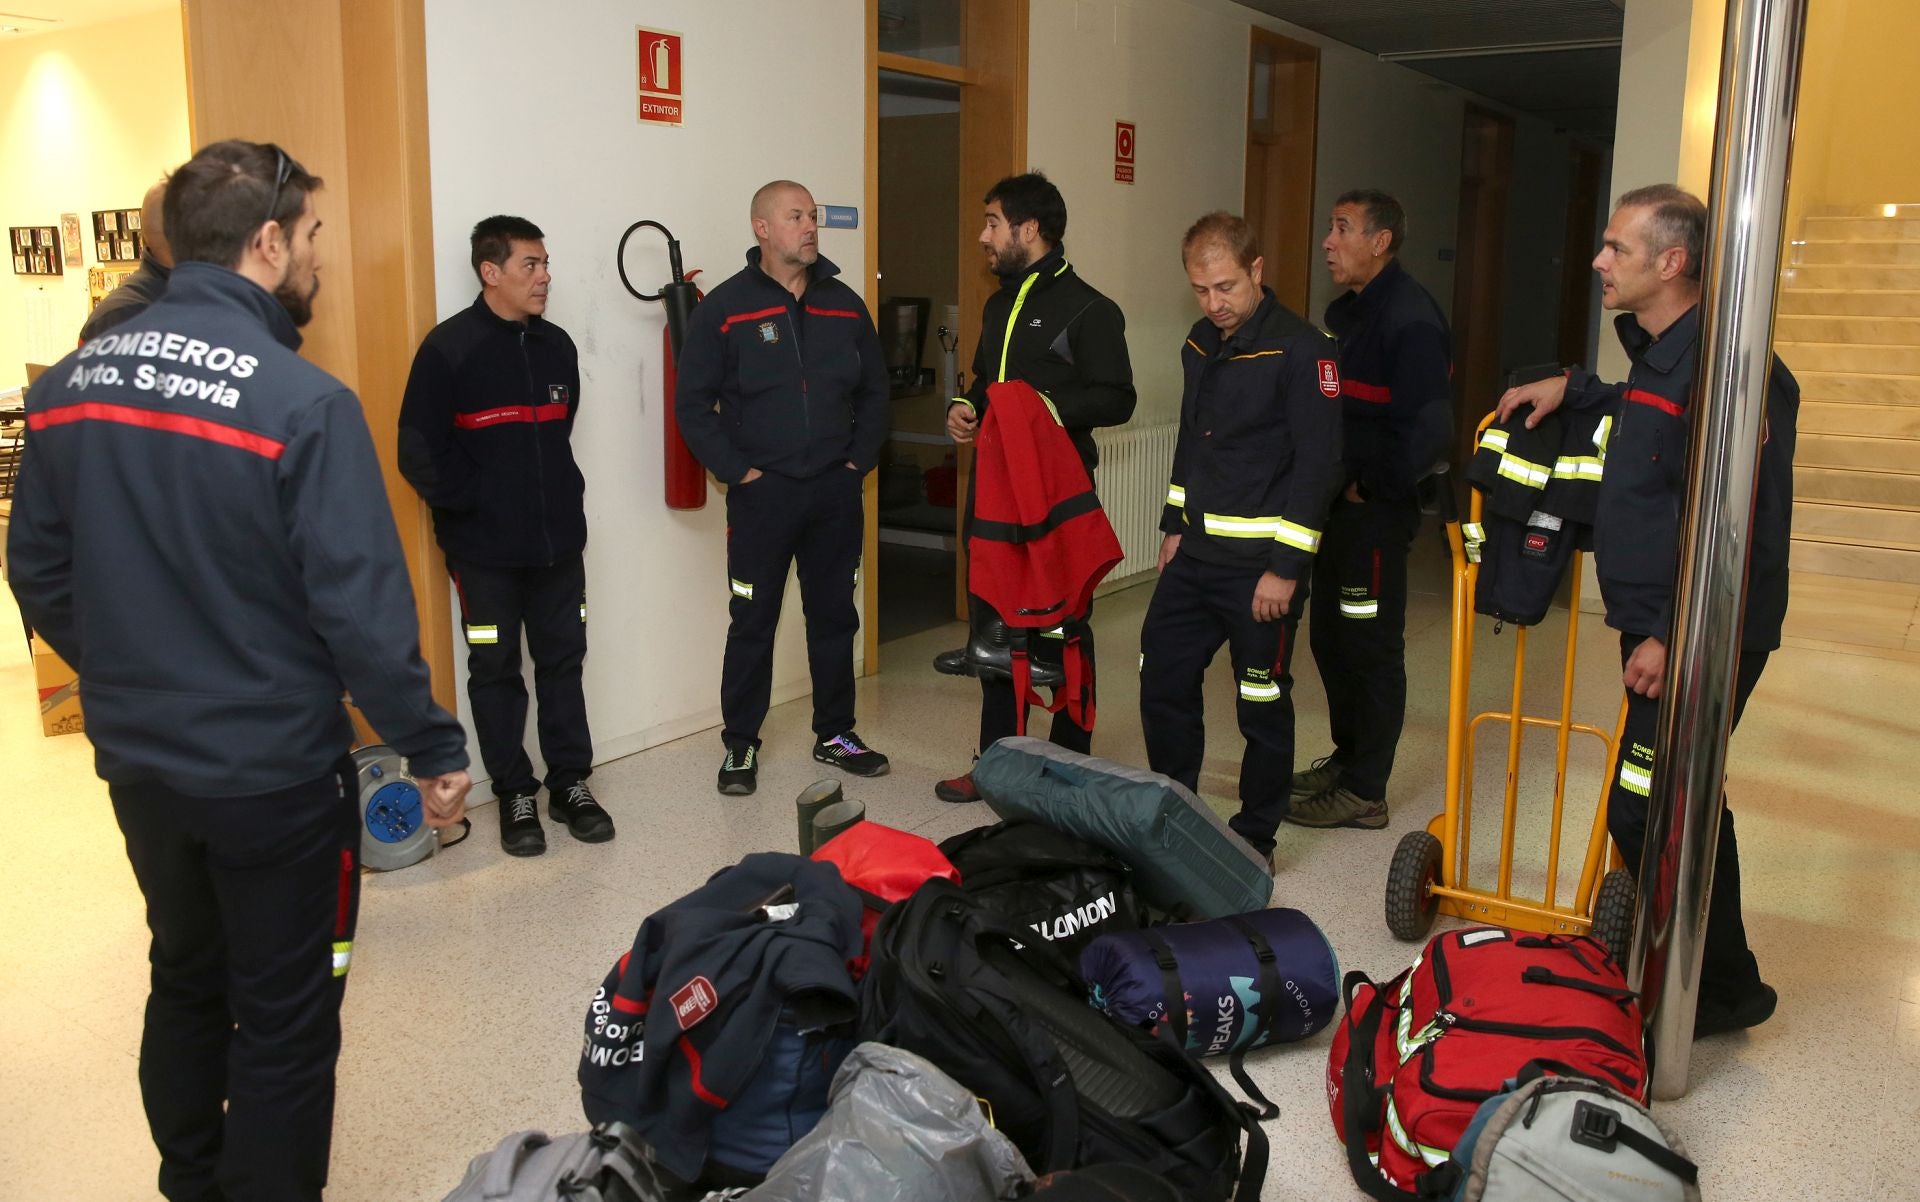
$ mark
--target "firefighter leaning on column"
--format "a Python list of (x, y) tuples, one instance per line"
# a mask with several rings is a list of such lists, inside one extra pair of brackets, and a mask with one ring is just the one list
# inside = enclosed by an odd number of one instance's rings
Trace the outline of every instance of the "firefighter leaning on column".
[(546, 844), (537, 809), (538, 782), (524, 747), (528, 699), (521, 669), (521, 629), (534, 662), (538, 737), (545, 762), (549, 815), (585, 843), (612, 840), (614, 824), (586, 784), (593, 761), (582, 679), (586, 643), (584, 480), (572, 456), (570, 438), (581, 398), (577, 351), (566, 332), (545, 318), (551, 280), (543, 232), (524, 218), (497, 215), (478, 222), (470, 235), (472, 266), (483, 287), (473, 303), (431, 330), (416, 352), (399, 417), (399, 467), (433, 511), (435, 532), (456, 588), (468, 650), (468, 694), (480, 751), (498, 801), (502, 849), (517, 857), (541, 854)]
[(1229, 823), (1252, 847), (1272, 855), (1275, 831), (1288, 809), (1295, 746), (1290, 662), (1312, 564), (1333, 495), (1342, 484), (1339, 379), (1332, 340), (1279, 302), (1262, 283), (1263, 262), (1254, 234), (1244, 219), (1220, 211), (1200, 218), (1182, 239), (1182, 261), (1202, 315), (1181, 348), (1184, 383), (1179, 433), (1161, 530), (1160, 575), (1141, 633), (1141, 716), (1151, 768), (1197, 789), (1205, 741), (1202, 688), (1205, 670), (1222, 643), (1227, 643), (1238, 687), (1237, 717), (1246, 745), (1239, 778), (1240, 810)]
[(1421, 519), (1418, 492), (1422, 481), (1447, 454), (1451, 421), (1450, 336), (1446, 319), (1429, 293), (1404, 270), (1397, 257), (1406, 233), (1404, 210), (1382, 191), (1347, 192), (1336, 201), (1323, 249), (1332, 282), (1348, 290), (1328, 305), (1324, 321), (1339, 343), (1345, 472), (1314, 567), (1309, 640), (1327, 698), (1333, 749), (1294, 780), (1289, 822), (1310, 827), (1384, 828), (1388, 823), (1387, 785), (1403, 723), (1407, 688), (1404, 639), (1409, 551)]
[[(1498, 402), (1502, 421), (1523, 405), (1532, 405), (1528, 428), (1562, 404), (1578, 410), (1600, 409), (1612, 416), (1594, 526), (1594, 559), (1608, 625), (1618, 629), (1628, 710), (1608, 801), (1608, 826), (1630, 869), (1640, 868), (1648, 814), (1655, 734), (1672, 630), (1680, 517), (1690, 459), (1688, 447), (1698, 354), (1700, 277), (1708, 211), (1698, 198), (1671, 185), (1654, 185), (1621, 196), (1593, 265), (1601, 278), (1605, 307), (1622, 311), (1614, 326), (1633, 364), (1626, 384), (1605, 384), (1584, 368), (1508, 391)], [(1776, 356), (1769, 376), (1732, 711), (1735, 726), (1780, 634), (1788, 599), (1793, 460), (1799, 390), (1792, 375)], [(1724, 811), (1719, 828), (1696, 1014), (1695, 1038), (1759, 1025), (1772, 1015), (1777, 992), (1762, 981), (1743, 926), (1738, 851), (1732, 812)]]
[[(958, 444), (972, 443), (986, 411), (988, 384), (1020, 379), (1041, 393), (1072, 440), (1090, 476), (1099, 460), (1092, 429), (1126, 423), (1137, 401), (1125, 336), (1125, 319), (1118, 305), (1081, 279), (1068, 261), (1062, 244), (1068, 213), (1059, 189), (1039, 172), (1003, 178), (986, 194), (984, 224), (979, 241), (1000, 286), (986, 299), (968, 394), (953, 399), (947, 410), (947, 430)], [(1005, 678), (981, 676), (982, 699), (977, 752), (1017, 730), (1017, 705), (1026, 705)], [(1062, 710), (1054, 715), (1049, 735), (1052, 742), (1083, 753), (1090, 749), (1091, 735)], [(970, 771), (936, 784), (936, 797), (959, 804), (979, 800)], [(1095, 670), (1091, 626), (1081, 635), (1089, 675)], [(986, 615), (977, 599), (970, 598), (973, 625), (978, 629)]]

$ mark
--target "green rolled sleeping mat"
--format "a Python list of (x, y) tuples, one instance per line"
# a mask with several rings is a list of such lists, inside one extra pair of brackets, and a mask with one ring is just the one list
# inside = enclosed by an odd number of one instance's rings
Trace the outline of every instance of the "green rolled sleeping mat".
[(1272, 897), (1273, 879), (1266, 860), (1237, 835), (1193, 792), (1165, 776), (1102, 758), (1083, 755), (1034, 737), (1000, 739), (979, 758), (973, 770), (974, 783), (998, 817), (1038, 822), (1107, 849), (1131, 866), (1136, 894), (1155, 912), (1182, 921), (1227, 917), (1265, 908)]

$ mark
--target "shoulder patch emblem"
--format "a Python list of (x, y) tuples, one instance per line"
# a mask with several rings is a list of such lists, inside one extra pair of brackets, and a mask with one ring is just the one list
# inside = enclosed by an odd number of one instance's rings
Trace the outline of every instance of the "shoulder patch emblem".
[(705, 976), (696, 976), (669, 997), (676, 1021), (682, 1031), (689, 1030), (712, 1014), (719, 1004), (717, 992)]
[(1338, 398), (1341, 390), (1340, 379), (1335, 361), (1328, 359), (1322, 359), (1317, 362), (1319, 387), (1323, 394), (1330, 398)]
[(760, 322), (757, 328), (762, 342), (768, 344), (777, 344), (780, 340), (780, 334), (778, 326), (772, 321)]

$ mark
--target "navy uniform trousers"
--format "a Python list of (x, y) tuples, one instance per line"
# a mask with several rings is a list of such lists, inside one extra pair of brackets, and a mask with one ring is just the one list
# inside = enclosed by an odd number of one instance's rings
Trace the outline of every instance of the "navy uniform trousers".
[(357, 917), (360, 821), (353, 763), (344, 758), (324, 777), (285, 789), (243, 797), (207, 798), (184, 795), (155, 782), (110, 785), (109, 793), (148, 912), (151, 978), (138, 1071), (149, 1126), (162, 1158), (159, 1191), (172, 1202), (319, 1202), (327, 1178), (342, 1003)]
[(537, 731), (550, 795), (557, 797), (591, 774), (592, 750), (582, 678), (587, 641), (584, 558), (579, 553), (543, 567), (499, 567), (449, 559), (449, 569), (456, 586), (468, 649), (468, 694), (481, 755), (497, 798), (531, 795), (538, 785), (524, 745), (528, 700), (521, 664), (521, 630), (534, 663)]
[(724, 743), (730, 748), (759, 747), (760, 729), (769, 707), (775, 637), (790, 569), (798, 572), (813, 696), (813, 731), (822, 741), (852, 730), (855, 716), (853, 645), (860, 621), (853, 597), (858, 578), (864, 532), (863, 474), (838, 464), (804, 480), (766, 471), (750, 484), (735, 484), (726, 491), (730, 620), (723, 662), (721, 692)]
[[(1753, 991), (1762, 980), (1747, 941), (1742, 914), (1740, 870), (1733, 812), (1723, 808), (1719, 829), (1702, 964), (1700, 997), (1731, 1005)], [(1628, 691), (1626, 719), (1609, 796), (1608, 827), (1628, 868), (1638, 876), (1645, 842), (1659, 701)], [(1766, 651), (1742, 650), (1737, 663), (1732, 723), (1736, 727), (1770, 654)], [(1643, 636), (1621, 634), (1622, 667)]]
[(1315, 555), (1309, 640), (1326, 693), (1334, 759), (1343, 767), (1339, 785), (1368, 800), (1383, 800), (1404, 721), (1407, 688), (1404, 638), (1408, 583), (1408, 556), (1421, 522), (1418, 501), (1412, 498), (1355, 503), (1341, 496), (1333, 502), (1319, 554)]
[(1141, 712), (1150, 768), (1197, 791), (1204, 755), (1203, 683), (1205, 671), (1222, 643), (1227, 644), (1236, 680), (1238, 726), (1247, 743), (1239, 774), (1240, 809), (1229, 825), (1261, 853), (1272, 851), (1275, 831), (1288, 813), (1293, 772), (1294, 716), (1290, 662), (1306, 585), (1298, 586), (1287, 616), (1267, 623), (1254, 620), (1252, 600), (1262, 569), (1201, 562), (1182, 551), (1176, 554), (1159, 577), (1141, 632)]

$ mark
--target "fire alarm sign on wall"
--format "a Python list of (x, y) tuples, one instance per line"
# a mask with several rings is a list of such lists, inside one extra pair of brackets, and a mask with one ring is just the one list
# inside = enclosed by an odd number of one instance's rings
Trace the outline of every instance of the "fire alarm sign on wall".
[(679, 125), (683, 122), (683, 94), (681, 34), (638, 27), (638, 119), (644, 123)]
[(1135, 128), (1134, 123), (1124, 122), (1116, 122), (1115, 147), (1115, 162), (1114, 177), (1117, 181), (1130, 184), (1134, 182)]

